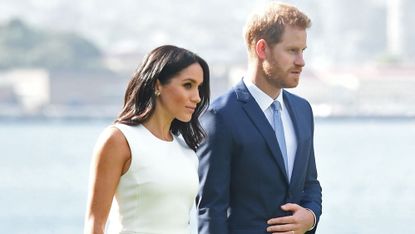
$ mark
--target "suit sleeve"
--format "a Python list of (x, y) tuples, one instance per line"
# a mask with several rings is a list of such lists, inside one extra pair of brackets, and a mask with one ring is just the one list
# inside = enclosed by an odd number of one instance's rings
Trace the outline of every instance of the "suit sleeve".
[[(315, 233), (318, 222), (320, 217), (322, 213), (322, 191), (321, 186), (317, 178), (317, 171), (315, 159), (314, 148), (314, 137), (312, 137), (311, 147), (310, 151), (309, 160), (306, 177), (304, 189), (304, 193), (303, 198), (301, 204), (304, 207), (312, 210), (316, 216), (317, 221), (315, 227), (307, 233)], [(311, 120), (312, 135), (314, 135), (314, 124), (312, 111), (309, 105)]]
[(220, 115), (211, 110), (204, 115), (202, 119), (202, 125), (207, 133), (207, 137), (205, 141), (200, 147), (197, 152), (199, 159), (199, 176), (201, 187), (198, 196), (198, 224), (199, 234), (228, 234), (227, 213), (229, 204), (231, 163), (232, 147), (232, 141), (231, 132), (228, 125), (227, 127)]

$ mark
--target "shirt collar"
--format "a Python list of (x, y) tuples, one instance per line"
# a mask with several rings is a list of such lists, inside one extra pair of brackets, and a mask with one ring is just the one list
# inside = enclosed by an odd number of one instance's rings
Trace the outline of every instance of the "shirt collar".
[(278, 100), (281, 104), (282, 109), (284, 109), (284, 105), (283, 94), (282, 96), (283, 89), (281, 89), (281, 91), (278, 97), (274, 100), (260, 89), (254, 84), (249, 79), (243, 78), (243, 81), (249, 91), (263, 112), (271, 106), (274, 101)]

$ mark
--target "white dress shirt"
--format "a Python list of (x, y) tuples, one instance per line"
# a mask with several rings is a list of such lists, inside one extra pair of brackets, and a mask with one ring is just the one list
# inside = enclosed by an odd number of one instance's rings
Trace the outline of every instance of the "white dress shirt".
[[(283, 90), (281, 90), (280, 95), (276, 98), (281, 104), (282, 109), (281, 112), (281, 118), (283, 123), (285, 139), (286, 143), (288, 164), (288, 178), (290, 179), (292, 174), (297, 146), (297, 142), (293, 124), (284, 102), (283, 95), (282, 96)], [(272, 128), (273, 126), (273, 111), (271, 107), (272, 103), (276, 101), (269, 96), (260, 89), (248, 79), (244, 78), (243, 81), (246, 86), (253, 97), (265, 115)]]

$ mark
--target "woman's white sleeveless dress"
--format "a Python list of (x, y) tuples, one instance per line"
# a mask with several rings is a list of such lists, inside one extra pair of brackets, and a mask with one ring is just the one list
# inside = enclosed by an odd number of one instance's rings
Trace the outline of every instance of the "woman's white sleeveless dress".
[(198, 161), (196, 154), (187, 146), (182, 138), (174, 136), (171, 142), (160, 140), (142, 125), (132, 126), (121, 124), (114, 124), (123, 133), (128, 142), (131, 152), (131, 164), (129, 169), (120, 179), (112, 204), (108, 226), (106, 233), (129, 234), (190, 234), (189, 222), (191, 210), (194, 204), (199, 184), (197, 171)]

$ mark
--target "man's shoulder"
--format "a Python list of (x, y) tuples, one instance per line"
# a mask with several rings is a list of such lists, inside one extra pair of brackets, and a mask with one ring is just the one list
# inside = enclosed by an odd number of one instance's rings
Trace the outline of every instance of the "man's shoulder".
[(223, 94), (214, 99), (210, 106), (210, 109), (215, 111), (225, 111), (234, 106), (237, 102), (237, 98), (235, 92), (233, 88), (231, 88)]
[(286, 90), (284, 90), (284, 97), (285, 99), (289, 99), (289, 101), (294, 103), (297, 104), (310, 105), (308, 101), (304, 98), (288, 91)]

